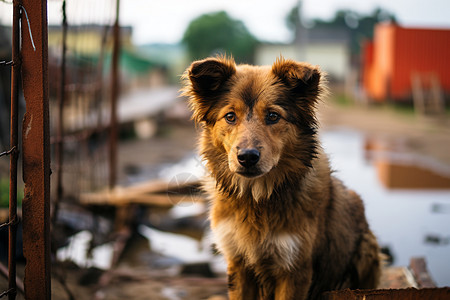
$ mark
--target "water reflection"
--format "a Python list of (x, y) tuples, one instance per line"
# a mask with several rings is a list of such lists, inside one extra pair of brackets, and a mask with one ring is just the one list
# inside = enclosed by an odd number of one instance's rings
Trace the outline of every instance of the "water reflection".
[(322, 132), (321, 137), (325, 151), (329, 154), (332, 167), (336, 170), (335, 174), (344, 181), (346, 185), (358, 192), (364, 200), (366, 207), (366, 214), (372, 229), (377, 236), (381, 245), (389, 246), (395, 258), (394, 265), (400, 265), (407, 266), (411, 257), (422, 256), (426, 258), (430, 272), (438, 286), (450, 286), (450, 270), (448, 262), (450, 261), (450, 246), (448, 242), (450, 235), (450, 190), (390, 190), (384, 187), (378, 179), (374, 165), (365, 159), (364, 146), (364, 136), (358, 132), (346, 130)]

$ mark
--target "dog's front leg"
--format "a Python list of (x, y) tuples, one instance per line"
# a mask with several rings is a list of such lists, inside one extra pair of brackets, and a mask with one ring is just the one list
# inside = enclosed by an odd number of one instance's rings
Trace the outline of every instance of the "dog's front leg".
[(293, 273), (287, 274), (278, 278), (275, 291), (275, 300), (303, 300), (307, 299), (308, 292), (311, 284), (312, 278), (312, 271), (306, 270), (303, 272)]
[(258, 288), (256, 280), (252, 270), (250, 270), (244, 266), (242, 261), (228, 261), (228, 288), (229, 300), (256, 300), (258, 293)]

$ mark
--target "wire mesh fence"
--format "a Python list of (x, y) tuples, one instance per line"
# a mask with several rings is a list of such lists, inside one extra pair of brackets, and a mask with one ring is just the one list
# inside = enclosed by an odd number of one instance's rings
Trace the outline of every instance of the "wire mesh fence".
[[(106, 186), (108, 181), (108, 152), (111, 88), (110, 83), (112, 43), (112, 26), (114, 22), (115, 10), (115, 1), (61, 1), (49, 3), (49, 11), (58, 11), (51, 6), (60, 6), (61, 23), (49, 25), (49, 77), (55, 79), (50, 81), (50, 105), (52, 145), (56, 155), (64, 155), (64, 158), (55, 157), (57, 164), (54, 171), (63, 173), (54, 177), (62, 181), (54, 185), (58, 190), (63, 188), (65, 197), (77, 198), (80, 192), (92, 191)], [(53, 194), (61, 198), (61, 191)]]

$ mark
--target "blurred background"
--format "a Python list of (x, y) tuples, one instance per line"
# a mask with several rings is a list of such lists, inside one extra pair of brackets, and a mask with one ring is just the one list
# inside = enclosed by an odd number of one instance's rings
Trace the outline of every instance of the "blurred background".
[[(197, 129), (191, 121), (185, 98), (179, 96), (180, 76), (193, 60), (221, 54), (232, 55), (238, 63), (270, 65), (280, 56), (317, 65), (328, 74), (331, 96), (319, 105), (320, 137), (337, 176), (363, 197), (370, 225), (388, 258), (389, 265), (383, 279), (383, 287), (421, 286), (420, 280), (409, 277), (411, 261), (424, 258), (434, 286), (450, 286), (450, 30), (450, 2), (445, 0), (357, 1), (324, 0), (226, 1), (67, 0), (48, 0), (49, 93), (52, 163), (52, 252), (55, 262), (52, 269), (52, 295), (59, 299), (226, 299), (225, 264), (210, 244), (207, 215), (207, 203), (199, 189), (199, 179), (204, 173), (203, 162), (196, 154)], [(10, 71), (12, 8), (11, 1), (0, 0), (0, 87), (0, 153), (9, 150), (11, 81)], [(7, 221), (9, 161), (1, 157), (0, 162), (0, 222)], [(7, 255), (7, 229), (0, 227), (0, 260), (4, 265)], [(23, 115), (26, 106), (21, 98), (19, 114)], [(19, 186), (19, 204), (23, 196), (23, 186)], [(22, 254), (17, 253), (19, 274)], [(0, 279), (0, 291), (7, 283)]]

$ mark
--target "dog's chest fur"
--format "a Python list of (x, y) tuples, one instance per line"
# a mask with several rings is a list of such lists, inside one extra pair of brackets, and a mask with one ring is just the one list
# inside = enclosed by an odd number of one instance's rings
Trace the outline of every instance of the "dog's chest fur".
[(270, 261), (279, 268), (285, 271), (292, 269), (297, 258), (301, 247), (300, 237), (291, 233), (280, 231), (270, 231), (265, 234), (261, 231), (231, 215), (229, 218), (219, 220), (213, 228), (215, 241), (219, 250), (229, 257), (241, 257), (244, 263), (250, 266), (254, 266), (261, 263)]

